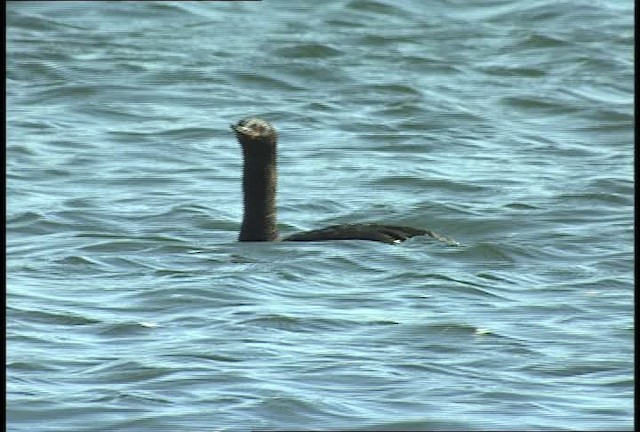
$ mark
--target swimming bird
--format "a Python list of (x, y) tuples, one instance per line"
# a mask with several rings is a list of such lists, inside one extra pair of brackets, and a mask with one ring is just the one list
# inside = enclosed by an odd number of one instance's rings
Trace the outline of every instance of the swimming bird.
[(368, 240), (392, 244), (401, 242), (415, 236), (427, 236), (451, 244), (457, 244), (455, 241), (426, 229), (374, 223), (353, 223), (334, 225), (321, 229), (297, 233), (283, 238), (279, 237), (277, 225), (276, 195), (277, 185), (277, 133), (274, 127), (263, 119), (253, 117), (240, 120), (237, 124), (231, 125), (231, 129), (234, 131), (242, 149), (244, 162), (242, 183), (244, 198), (244, 215), (238, 241), (314, 241), (337, 240)]

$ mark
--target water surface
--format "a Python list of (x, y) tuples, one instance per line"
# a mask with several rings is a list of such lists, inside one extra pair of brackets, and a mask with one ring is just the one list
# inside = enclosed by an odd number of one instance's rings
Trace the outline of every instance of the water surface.
[[(289, 2), (8, 2), (7, 10), (7, 422), (11, 431), (461, 430), (633, 430), (633, 2), (494, 1), (490, 2), (339, 0), (302, 6)], [(366, 242), (254, 244), (236, 242), (243, 209), (240, 192), (241, 154), (228, 125), (253, 114), (271, 121), (280, 132), (279, 220), (282, 234), (344, 222), (387, 222), (428, 228), (457, 239), (463, 245), (452, 248), (420, 237), (396, 246)]]

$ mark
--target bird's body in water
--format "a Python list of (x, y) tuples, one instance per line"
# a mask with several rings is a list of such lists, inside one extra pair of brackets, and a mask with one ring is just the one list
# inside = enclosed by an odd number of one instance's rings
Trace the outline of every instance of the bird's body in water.
[(415, 236), (427, 236), (451, 244), (458, 244), (454, 241), (426, 229), (374, 223), (361, 223), (334, 225), (321, 229), (298, 233), (279, 239), (277, 227), (276, 192), (277, 188), (277, 131), (267, 122), (258, 118), (246, 118), (231, 127), (235, 132), (243, 151), (244, 162), (243, 173), (244, 213), (239, 241), (313, 241), (336, 240), (368, 240), (389, 243), (398, 243)]

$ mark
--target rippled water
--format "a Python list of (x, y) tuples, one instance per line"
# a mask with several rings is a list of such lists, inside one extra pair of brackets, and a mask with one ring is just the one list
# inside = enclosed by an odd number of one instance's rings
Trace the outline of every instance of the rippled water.
[[(11, 431), (416, 430), (575, 430), (633, 430), (633, 3), (629, 1), (430, 1), (338, 0), (330, 2), (137, 2), (9, 2), (7, 8), (7, 417)], [(463, 246), (451, 248), (419, 237), (397, 246), (365, 242), (254, 244), (236, 242), (241, 216), (240, 151), (227, 125), (249, 115), (263, 116), (280, 130), (279, 218), (282, 234), (343, 222), (376, 221), (427, 227), (457, 239)]]

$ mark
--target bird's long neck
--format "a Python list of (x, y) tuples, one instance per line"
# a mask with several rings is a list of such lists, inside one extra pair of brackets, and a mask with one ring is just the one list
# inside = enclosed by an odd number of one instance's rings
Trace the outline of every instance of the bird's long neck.
[(244, 161), (243, 176), (244, 214), (239, 241), (276, 241), (278, 237), (276, 201), (277, 179), (276, 146), (274, 141), (273, 143), (242, 143)]

